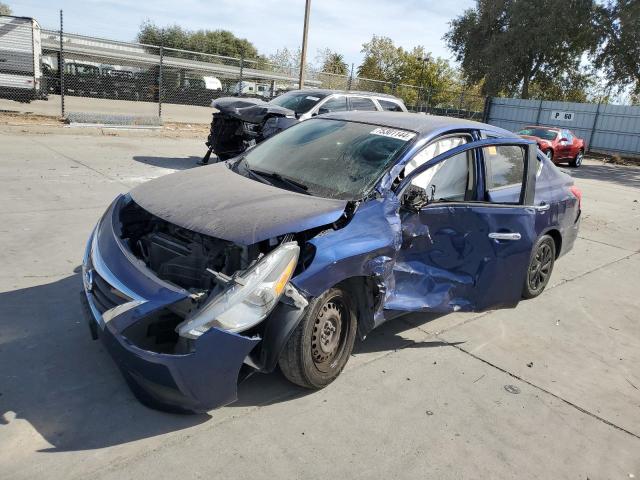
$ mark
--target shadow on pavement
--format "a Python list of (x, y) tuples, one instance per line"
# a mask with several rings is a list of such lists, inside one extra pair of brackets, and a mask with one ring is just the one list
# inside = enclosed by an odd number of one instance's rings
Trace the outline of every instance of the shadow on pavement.
[(600, 181), (611, 182), (623, 186), (635, 188), (640, 188), (640, 168), (616, 165), (604, 164), (595, 165), (589, 164), (583, 164), (581, 167), (573, 169), (567, 169), (572, 176), (577, 179), (599, 180)]
[[(80, 301), (81, 279), (78, 273), (51, 283), (0, 293), (0, 434), (15, 418), (27, 421), (51, 446), (41, 451), (53, 452), (94, 449), (130, 442), (192, 427), (210, 419), (210, 415), (175, 415), (149, 409), (136, 400), (112, 360), (99, 341), (92, 341)], [(313, 392), (288, 383), (280, 371), (268, 375), (254, 374), (239, 386), (237, 407), (266, 405), (290, 400)], [(364, 343), (358, 341), (354, 355), (392, 350), (409, 346), (414, 348), (443, 346), (441, 342), (409, 342), (398, 334), (415, 326), (397, 318), (375, 330)]]
[[(414, 341), (401, 336), (402, 332), (412, 329), (419, 325), (427, 323), (440, 317), (442, 315), (414, 313), (410, 315), (411, 323), (404, 321), (402, 317), (389, 321), (370, 333), (364, 341), (357, 340), (352, 355), (355, 356), (376, 353), (384, 353), (405, 348), (424, 348), (447, 347), (465, 342), (450, 343), (439, 341)], [(264, 406), (290, 400), (314, 393), (314, 391), (291, 384), (278, 369), (271, 375), (255, 374), (250, 377), (239, 386), (238, 393), (238, 401), (228, 407)]]
[(43, 451), (61, 451), (95, 449), (128, 442), (194, 426), (210, 419), (208, 415), (178, 416), (151, 410), (140, 404), (132, 395), (112, 360), (99, 342), (91, 340), (82, 309), (79, 294), (81, 287), (80, 275), (76, 274), (52, 283), (0, 293), (0, 433), (12, 417), (26, 420), (52, 447)]
[[(201, 157), (192, 156), (186, 157), (168, 157), (146, 156), (134, 156), (133, 160), (147, 165), (171, 169), (178, 170), (184, 170), (200, 166), (196, 163), (201, 160)], [(205, 152), (203, 147), (203, 156)]]

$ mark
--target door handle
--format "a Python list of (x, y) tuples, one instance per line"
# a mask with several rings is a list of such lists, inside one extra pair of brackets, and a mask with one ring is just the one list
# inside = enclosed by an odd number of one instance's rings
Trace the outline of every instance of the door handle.
[(516, 232), (515, 233), (499, 232), (493, 232), (488, 234), (488, 237), (492, 239), (499, 240), (520, 240), (521, 238), (521, 234)]
[(539, 205), (534, 207), (537, 209), (535, 210), (541, 211), (545, 211), (550, 209), (550, 204), (543, 202)]

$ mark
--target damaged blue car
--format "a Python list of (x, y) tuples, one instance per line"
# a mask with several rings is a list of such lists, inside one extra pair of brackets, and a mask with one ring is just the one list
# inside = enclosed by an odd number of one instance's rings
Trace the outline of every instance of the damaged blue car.
[(93, 335), (102, 339), (137, 397), (145, 404), (170, 411), (202, 412), (235, 401), (238, 382), (255, 372), (271, 372), (278, 366), (291, 382), (312, 389), (324, 388), (340, 374), (350, 355), (356, 336), (362, 339), (381, 323), (408, 312), (453, 312), (515, 307), (521, 299), (538, 296), (548, 283), (556, 259), (571, 249), (579, 229), (581, 194), (569, 176), (559, 170), (531, 142), (494, 126), (459, 119), (404, 113), (343, 112), (316, 117), (287, 129), (237, 157), (214, 165), (168, 175), (138, 186), (112, 203), (91, 234), (83, 260), (84, 299)]

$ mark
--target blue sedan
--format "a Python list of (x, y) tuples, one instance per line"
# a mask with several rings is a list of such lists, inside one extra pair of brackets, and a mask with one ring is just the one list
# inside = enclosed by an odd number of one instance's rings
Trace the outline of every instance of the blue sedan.
[(441, 117), (404, 113), (345, 112), (316, 117), (286, 130), (231, 160), (161, 177), (115, 199), (92, 232), (83, 260), (84, 299), (93, 335), (105, 343), (137, 397), (147, 405), (171, 411), (201, 412), (235, 401), (238, 382), (255, 372), (272, 372), (276, 366), (294, 383), (315, 390), (326, 386), (340, 374), (350, 355), (357, 335), (361, 339), (384, 322), (404, 313), (474, 311), (515, 307), (521, 299), (538, 296), (548, 284), (556, 259), (571, 250), (579, 229), (581, 194), (569, 176), (561, 172), (529, 141), (487, 124)]

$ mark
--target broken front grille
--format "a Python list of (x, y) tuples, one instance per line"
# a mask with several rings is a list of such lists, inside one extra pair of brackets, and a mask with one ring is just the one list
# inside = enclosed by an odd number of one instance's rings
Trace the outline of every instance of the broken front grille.
[(92, 285), (91, 292), (95, 306), (101, 314), (117, 306), (131, 301), (131, 299), (121, 292), (113, 287), (106, 281), (94, 270), (92, 270)]

